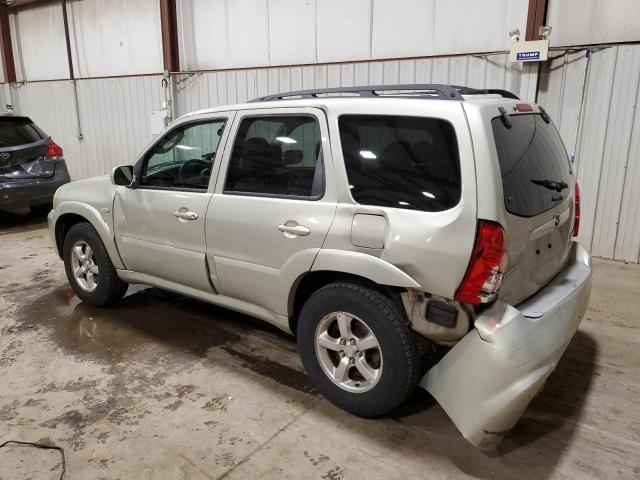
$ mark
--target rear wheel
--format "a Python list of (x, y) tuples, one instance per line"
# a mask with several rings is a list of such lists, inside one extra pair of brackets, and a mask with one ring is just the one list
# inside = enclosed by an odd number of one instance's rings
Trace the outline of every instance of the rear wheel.
[(327, 399), (341, 408), (359, 416), (372, 417), (383, 415), (399, 406), (415, 388), (419, 375), (418, 356), (407, 322), (390, 299), (376, 290), (360, 285), (343, 282), (336, 282), (323, 287), (312, 295), (303, 306), (297, 329), (298, 346), (305, 369), (316, 387)]
[(97, 306), (106, 306), (114, 303), (123, 297), (129, 285), (120, 279), (98, 234), (89, 223), (79, 223), (71, 227), (64, 240), (63, 249), (63, 255), (66, 273), (70, 284), (76, 294), (83, 302)]

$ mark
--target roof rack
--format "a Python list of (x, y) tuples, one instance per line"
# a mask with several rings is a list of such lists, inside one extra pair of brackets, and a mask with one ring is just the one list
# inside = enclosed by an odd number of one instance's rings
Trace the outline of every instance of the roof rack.
[(251, 100), (251, 102), (260, 102), (291, 99), (306, 98), (338, 97), (343, 96), (376, 97), (409, 98), (416, 98), (450, 100), (463, 100), (463, 95), (474, 95), (497, 94), (505, 98), (518, 99), (513, 93), (499, 89), (474, 89), (469, 87), (441, 84), (400, 84), (396, 85), (382, 85), (326, 88), (320, 89), (301, 90), (268, 95)]

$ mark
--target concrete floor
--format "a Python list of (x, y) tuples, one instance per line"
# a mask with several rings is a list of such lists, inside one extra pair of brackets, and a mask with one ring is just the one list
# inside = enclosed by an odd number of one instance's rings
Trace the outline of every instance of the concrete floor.
[[(62, 264), (52, 250), (43, 217), (0, 217), (0, 444), (10, 439), (63, 447), (67, 479), (122, 478), (185, 479), (314, 478), (321, 479), (472, 478), (640, 478), (640, 266), (596, 260), (592, 302), (580, 328), (554, 374), (495, 456), (488, 456), (467, 445), (438, 404), (420, 390), (403, 407), (383, 420), (364, 420), (340, 411), (315, 393), (302, 370), (293, 340), (247, 317), (153, 289), (135, 289), (114, 309), (102, 310), (81, 305), (68, 288)], [(61, 452), (11, 444), (0, 449), (0, 479), (60, 478)]]

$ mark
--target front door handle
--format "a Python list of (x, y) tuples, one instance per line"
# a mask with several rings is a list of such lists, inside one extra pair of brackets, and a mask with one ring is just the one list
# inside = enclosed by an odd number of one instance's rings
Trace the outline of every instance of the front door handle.
[(291, 238), (298, 236), (306, 236), (310, 234), (310, 230), (306, 227), (302, 225), (294, 224), (296, 225), (290, 225), (282, 224), (277, 226), (278, 230), (284, 233), (286, 237)]
[(189, 220), (196, 220), (198, 217), (197, 213), (190, 211), (176, 211), (172, 214), (174, 214), (174, 216), (180, 219)]

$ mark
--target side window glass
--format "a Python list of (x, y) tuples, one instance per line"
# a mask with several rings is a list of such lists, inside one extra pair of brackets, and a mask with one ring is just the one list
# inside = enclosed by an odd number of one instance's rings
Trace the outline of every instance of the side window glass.
[(210, 122), (186, 125), (175, 129), (171, 132), (159, 143), (155, 147), (146, 160), (141, 177), (140, 185), (147, 186), (198, 189), (207, 190), (214, 160), (225, 123), (224, 119)]
[(343, 154), (351, 195), (356, 202), (362, 204), (436, 212), (452, 208), (459, 203), (461, 192), (460, 168), (456, 135), (453, 126), (447, 121), (435, 118), (380, 115), (344, 115), (339, 118), (339, 127)]
[(312, 116), (290, 116), (250, 117), (242, 120), (235, 140), (224, 189), (225, 193), (267, 194), (281, 196), (318, 198), (324, 193), (324, 173), (321, 155), (321, 139), (318, 121)]

